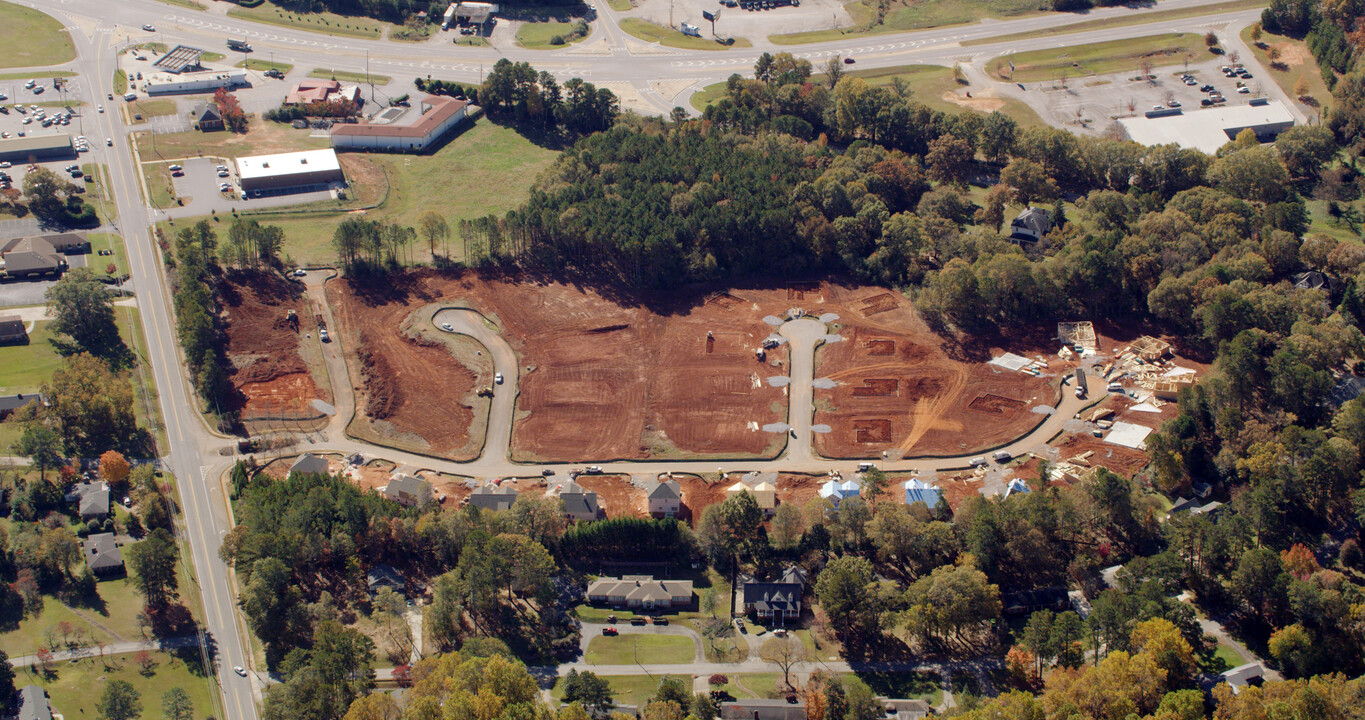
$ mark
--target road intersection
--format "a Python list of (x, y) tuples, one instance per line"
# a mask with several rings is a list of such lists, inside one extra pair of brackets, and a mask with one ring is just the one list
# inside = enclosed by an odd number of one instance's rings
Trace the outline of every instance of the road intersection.
[[(1001, 53), (1248, 22), (1258, 11), (1219, 12), (1203, 17), (1107, 28), (1012, 42), (962, 46), (963, 41), (1056, 28), (1076, 21), (1073, 15), (1048, 14), (1013, 20), (784, 47), (757, 38), (753, 48), (704, 52), (668, 49), (635, 55), (607, 9), (600, 24), (608, 54), (596, 55), (429, 44), (412, 45), (329, 36), (230, 18), (219, 12), (197, 13), (152, 0), (58, 0), (46, 2), (20, 1), (56, 16), (69, 25), (79, 56), (66, 66), (85, 77), (96, 98), (112, 93), (117, 49), (147, 38), (216, 48), (227, 37), (245, 37), (255, 44), (258, 58), (270, 51), (277, 61), (345, 70), (369, 70), (399, 78), (427, 73), (451, 80), (476, 81), (499, 59), (526, 60), (561, 77), (630, 83), (664, 113), (693, 90), (737, 72), (749, 74), (760, 51), (788, 51), (814, 62), (837, 55), (856, 56), (859, 69), (914, 64), (978, 63)], [(253, 666), (247, 631), (236, 611), (231, 570), (217, 554), (232, 521), (221, 478), (234, 459), (219, 453), (232, 443), (206, 426), (182, 367), (163, 267), (149, 227), (131, 129), (115, 112), (92, 117), (93, 136), (114, 139), (109, 166), (119, 216), (113, 226), (125, 238), (132, 278), (147, 337), (148, 356), (142, 359), (153, 373), (167, 433), (169, 468), (178, 476), (188, 545), (204, 603), (206, 630), (212, 637), (227, 717), (245, 720), (256, 718), (260, 684), (239, 678), (229, 668)], [(320, 438), (309, 438), (311, 452), (361, 453), (433, 470), (480, 477), (536, 474), (541, 467), (510, 463), (507, 454), (512, 427), (516, 376), (515, 357), (507, 357), (486, 327), (472, 322), (462, 329), (490, 347), (497, 368), (509, 381), (496, 389), (485, 452), (472, 463), (457, 463), (373, 446), (347, 438), (343, 431), (355, 406), (349, 375), (335, 344), (328, 349), (328, 365), (339, 415)], [(793, 344), (791, 412), (794, 433), (783, 456), (775, 460), (722, 463), (726, 470), (853, 471), (855, 462), (820, 460), (811, 450), (813, 352), (824, 326), (812, 320), (782, 328)], [(1033, 431), (1002, 448), (1017, 456), (1042, 446), (1088, 404), (1063, 387), (1057, 406)], [(716, 472), (717, 461), (602, 463), (605, 472)], [(888, 470), (917, 470), (926, 473), (966, 467), (968, 458), (918, 458), (878, 463)], [(695, 80), (691, 88), (671, 101), (650, 89), (651, 80)], [(1108, 7), (1091, 12), (1088, 18), (1131, 17), (1145, 11)], [(1197, 7), (1211, 0), (1164, 0), (1158, 9)], [(154, 39), (137, 29), (152, 22), (160, 28)]]

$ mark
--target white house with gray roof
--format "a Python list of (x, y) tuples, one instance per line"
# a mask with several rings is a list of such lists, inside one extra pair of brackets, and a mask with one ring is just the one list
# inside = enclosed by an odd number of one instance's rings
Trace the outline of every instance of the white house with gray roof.
[(681, 492), (680, 485), (676, 480), (651, 481), (645, 488), (649, 513), (670, 517), (675, 516), (681, 509)]

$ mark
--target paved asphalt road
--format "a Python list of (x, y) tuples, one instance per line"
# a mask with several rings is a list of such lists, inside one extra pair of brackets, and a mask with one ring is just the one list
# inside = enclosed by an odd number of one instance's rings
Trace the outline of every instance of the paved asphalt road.
[[(603, 32), (611, 55), (589, 56), (508, 49), (454, 47), (448, 43), (412, 45), (334, 37), (226, 18), (223, 3), (214, 3), (211, 12), (199, 12), (151, 0), (20, 0), (56, 16), (72, 29), (78, 60), (65, 66), (88, 80), (96, 101), (111, 91), (116, 48), (150, 38), (138, 28), (147, 22), (157, 25), (156, 40), (217, 49), (225, 37), (246, 37), (254, 44), (258, 55), (302, 66), (363, 70), (368, 52), (371, 71), (401, 78), (428, 73), (447, 79), (475, 81), (499, 58), (528, 61), (561, 77), (579, 76), (593, 82), (629, 82), (663, 113), (672, 105), (648, 86), (651, 80), (692, 79), (696, 88), (738, 72), (749, 73), (758, 52), (782, 49), (816, 61), (838, 54), (857, 57), (859, 69), (917, 63), (978, 62), (1003, 52), (1092, 42), (1169, 31), (1190, 31), (1252, 19), (1255, 10), (1108, 29), (1012, 43), (961, 47), (958, 41), (1055, 27), (1077, 21), (1076, 16), (1056, 14), (968, 26), (837, 41), (790, 48), (773, 48), (765, 38), (754, 38), (755, 48), (716, 52), (675, 51), (639, 56), (630, 54), (624, 34), (608, 22)], [(198, 584), (182, 591), (202, 593), (207, 630), (215, 646), (227, 718), (256, 719), (256, 686), (230, 671), (233, 665), (250, 666), (246, 630), (236, 612), (230, 571), (216, 553), (230, 524), (219, 478), (231, 460), (216, 453), (229, 442), (207, 431), (182, 371), (163, 273), (151, 238), (128, 128), (113, 112), (92, 116), (86, 134), (115, 140), (109, 163), (119, 217), (113, 229), (126, 239), (132, 278), (147, 336), (148, 356), (167, 428), (169, 465), (180, 480), (185, 527)], [(458, 464), (382, 449), (377, 454), (421, 467), (484, 476), (533, 473), (537, 468), (514, 465), (506, 460), (506, 439), (511, 434), (510, 399), (515, 396), (514, 358), (499, 357), (497, 341), (486, 340), (509, 383), (498, 389), (490, 438), (498, 448), (472, 463)], [(821, 470), (835, 467), (851, 471), (855, 463), (814, 459), (809, 448), (810, 355), (814, 340), (797, 337), (792, 395), (799, 436), (783, 459), (732, 463), (734, 469)], [(1035, 430), (1006, 448), (1018, 455), (1044, 442), (1084, 405), (1065, 391), (1059, 408)], [(607, 472), (712, 472), (716, 461), (673, 463), (615, 463), (606, 465)], [(343, 437), (346, 412), (340, 415), (313, 449), (376, 454), (375, 448)], [(334, 345), (327, 359), (340, 410), (355, 407), (349, 383)], [(917, 468), (927, 472), (964, 466), (964, 457), (888, 462), (887, 469)], [(1146, 11), (1114, 8), (1092, 11), (1086, 18), (1126, 16)], [(1158, 9), (1204, 5), (1214, 0), (1164, 0)], [(708, 672), (708, 666), (688, 666), (658, 670)], [(609, 20), (615, 15), (605, 8), (598, 10)], [(735, 671), (728, 664), (715, 671)]]

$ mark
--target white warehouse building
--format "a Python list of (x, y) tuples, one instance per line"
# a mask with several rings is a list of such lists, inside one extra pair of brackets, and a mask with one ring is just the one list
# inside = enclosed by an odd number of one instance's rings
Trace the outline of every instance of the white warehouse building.
[(1187, 113), (1171, 110), (1150, 112), (1140, 116), (1117, 120), (1128, 138), (1142, 145), (1151, 146), (1174, 143), (1184, 148), (1199, 150), (1211, 155), (1246, 129), (1251, 129), (1262, 143), (1273, 141), (1277, 135), (1295, 124), (1295, 118), (1288, 108), (1276, 101), (1254, 100), (1248, 104), (1196, 110)]
[(194, 72), (184, 72), (176, 74), (162, 72), (154, 73), (147, 77), (142, 89), (149, 95), (181, 94), (190, 93), (213, 92), (221, 88), (232, 88), (248, 85), (246, 69), (225, 69)]
[(334, 124), (331, 129), (332, 147), (338, 150), (421, 153), (434, 145), (449, 131), (466, 118), (469, 101), (440, 96), (424, 96), (415, 108), (389, 107), (378, 113), (369, 121), (355, 124)]
[(257, 196), (264, 194), (278, 194), (329, 189), (335, 184), (344, 182), (344, 175), (340, 167), (335, 151), (327, 149), (243, 157), (236, 159), (235, 164), (242, 191)]

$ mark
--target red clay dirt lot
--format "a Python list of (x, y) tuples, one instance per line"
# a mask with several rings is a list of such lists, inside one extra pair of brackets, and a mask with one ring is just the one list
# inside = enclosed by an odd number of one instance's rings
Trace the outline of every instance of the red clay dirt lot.
[[(330, 401), (330, 391), (318, 386), (300, 352), (301, 335), (311, 328), (312, 312), (300, 286), (269, 271), (230, 271), (220, 286), (220, 298), (228, 339), (228, 358), (234, 368), (230, 381), (241, 394), (239, 409), (244, 423), (262, 418), (287, 419), (319, 418), (323, 416), (310, 404), (315, 397)], [(292, 323), (286, 318), (289, 310), (296, 312), (298, 323)]]
[(841, 342), (823, 345), (817, 353), (816, 376), (836, 380), (835, 389), (815, 389), (815, 422), (830, 425), (832, 432), (816, 435), (815, 449), (828, 458), (878, 458), (884, 450), (892, 457), (959, 455), (999, 445), (1025, 434), (1046, 417), (1030, 411), (1037, 405), (1052, 405), (1058, 395), (1046, 379), (982, 363), (965, 363), (948, 357), (940, 337), (931, 332), (905, 297), (881, 288), (844, 286), (826, 283), (818, 296), (808, 292), (802, 306), (808, 314), (837, 313)]
[(439, 298), (422, 288), (403, 289), (385, 288), (386, 295), (357, 295), (347, 280), (339, 279), (327, 283), (327, 295), (339, 327), (334, 330), (346, 349), (348, 364), (357, 392), (357, 412), (350, 431), (377, 437), (390, 444), (462, 460), (476, 458), (483, 443), (482, 432), (474, 437), (475, 389), (481, 383), (487, 385), (491, 378), (480, 378), (482, 368), (472, 368), (455, 356), (446, 345), (409, 336), (403, 328), (411, 312)]
[[(618, 459), (708, 457), (773, 457), (782, 449), (786, 435), (762, 432), (761, 425), (787, 419), (784, 389), (768, 387), (766, 377), (786, 374), (786, 349), (769, 352), (767, 363), (757, 361), (753, 351), (772, 330), (761, 318), (788, 305), (779, 291), (756, 291), (757, 298), (735, 291), (699, 298), (663, 312), (640, 306), (626, 307), (591, 290), (559, 283), (509, 282), (472, 273), (452, 274), (421, 270), (406, 277), (383, 298), (359, 297), (344, 280), (330, 294), (349, 343), (364, 334), (374, 370), (366, 389), (370, 397), (382, 393), (399, 398), (385, 417), (395, 435), (411, 434), (426, 439), (434, 448), (451, 445), (434, 439), (467, 428), (469, 419), (426, 407), (455, 408), (469, 382), (451, 362), (419, 353), (394, 331), (414, 309), (440, 302), (477, 309), (494, 322), (520, 357), (517, 417), (512, 443), (512, 458), (524, 461), (604, 461)], [(386, 407), (366, 401), (357, 404), (372, 417)]]

